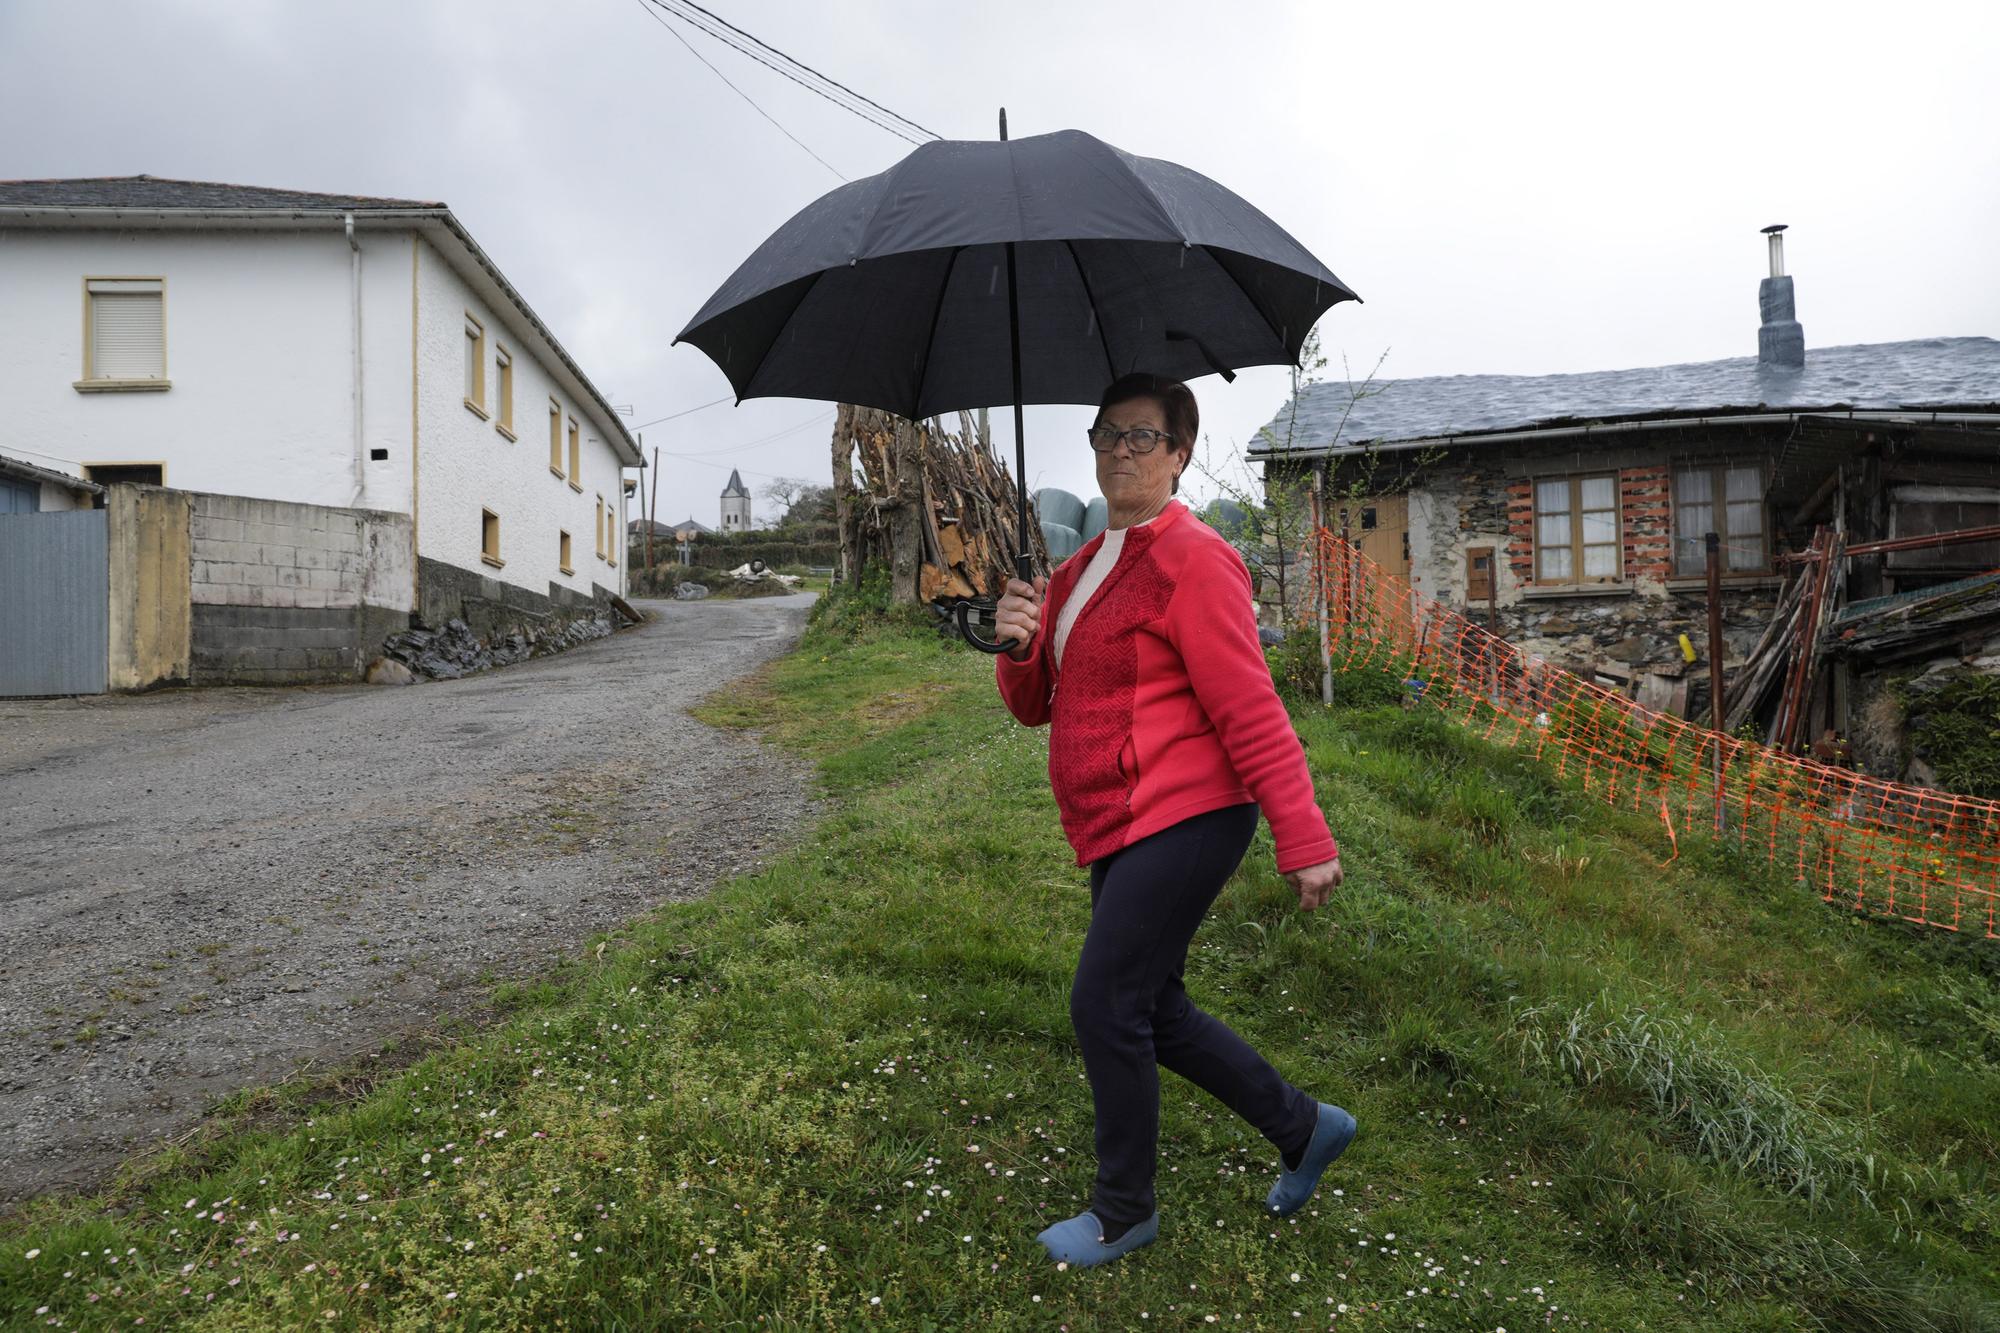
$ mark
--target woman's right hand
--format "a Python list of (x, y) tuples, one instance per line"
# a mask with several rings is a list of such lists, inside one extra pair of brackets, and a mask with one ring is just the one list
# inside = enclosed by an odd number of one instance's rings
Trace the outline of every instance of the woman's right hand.
[(996, 611), (996, 640), (1014, 642), (1007, 655), (1016, 661), (1025, 661), (1031, 654), (1033, 641), (1038, 631), (1042, 601), (1047, 585), (1046, 576), (1037, 576), (1031, 584), (1018, 579), (1009, 579)]

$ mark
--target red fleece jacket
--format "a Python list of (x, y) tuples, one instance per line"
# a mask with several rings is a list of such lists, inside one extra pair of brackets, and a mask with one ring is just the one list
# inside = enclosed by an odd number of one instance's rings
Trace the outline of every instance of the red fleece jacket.
[(1281, 873), (1334, 859), (1338, 850), (1315, 799), (1302, 747), (1275, 689), (1257, 636), (1247, 569), (1231, 545), (1175, 501), (1154, 522), (1127, 531), (1118, 562), (1071, 626), (1060, 673), (1051, 658), (1051, 640), (1065, 601), (1104, 539), (1097, 536), (1055, 571), (1048, 587), (1032, 654), (1023, 662), (996, 657), (998, 689), (1012, 714), (1026, 726), (1051, 725), (1049, 772), (1065, 832), (1083, 866), (1192, 816), (1255, 799), (1272, 826)]

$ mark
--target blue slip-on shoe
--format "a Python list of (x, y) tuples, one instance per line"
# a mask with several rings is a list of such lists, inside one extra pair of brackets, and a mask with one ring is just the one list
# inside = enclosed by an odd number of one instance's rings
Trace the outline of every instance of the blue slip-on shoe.
[(1267, 1196), (1267, 1207), (1276, 1216), (1287, 1216), (1304, 1206), (1312, 1195), (1325, 1169), (1343, 1153), (1355, 1135), (1358, 1123), (1346, 1110), (1330, 1104), (1319, 1103), (1316, 1127), (1297, 1170), (1283, 1170)]
[(1037, 1239), (1046, 1247), (1051, 1259), (1078, 1267), (1092, 1267), (1113, 1261), (1157, 1240), (1159, 1223), (1157, 1211), (1144, 1221), (1133, 1226), (1116, 1241), (1108, 1243), (1102, 1240), (1103, 1230), (1101, 1220), (1090, 1210), (1053, 1225), (1040, 1232)]

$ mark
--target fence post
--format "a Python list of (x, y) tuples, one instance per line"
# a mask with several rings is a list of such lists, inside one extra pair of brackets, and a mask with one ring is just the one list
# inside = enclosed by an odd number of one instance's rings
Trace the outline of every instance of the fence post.
[(1315, 580), (1315, 607), (1322, 673), (1321, 684), (1322, 705), (1330, 707), (1333, 701), (1327, 589), (1325, 575), (1326, 555), (1321, 535), (1324, 530), (1324, 516), (1322, 502), (1322, 484), (1324, 472), (1323, 466), (1313, 472), (1313, 525), (1314, 567), (1319, 576)]
[(1710, 531), (1704, 537), (1706, 566), (1708, 649), (1710, 661), (1712, 729), (1715, 734), (1713, 750), (1714, 818), (1716, 832), (1721, 833), (1725, 826), (1722, 756), (1725, 725), (1725, 704), (1720, 576), (1720, 540), (1718, 532)]

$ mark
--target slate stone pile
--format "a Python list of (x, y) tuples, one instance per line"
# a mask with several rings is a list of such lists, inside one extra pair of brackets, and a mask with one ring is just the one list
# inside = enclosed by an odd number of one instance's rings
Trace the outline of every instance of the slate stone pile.
[(686, 581), (677, 585), (674, 591), (674, 597), (678, 600), (700, 600), (709, 596), (710, 590), (706, 585), (696, 582)]
[(403, 663), (419, 675), (434, 679), (454, 679), (491, 668), (563, 651), (613, 633), (609, 616), (597, 615), (525, 630), (517, 629), (492, 641), (481, 640), (463, 620), (453, 618), (441, 629), (413, 629), (391, 637), (384, 645), (384, 656)]

